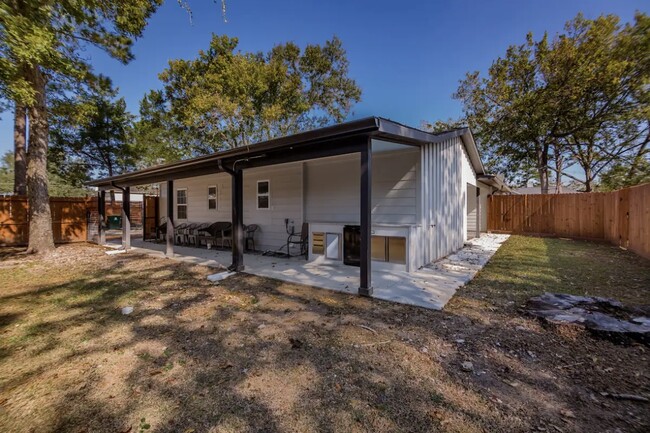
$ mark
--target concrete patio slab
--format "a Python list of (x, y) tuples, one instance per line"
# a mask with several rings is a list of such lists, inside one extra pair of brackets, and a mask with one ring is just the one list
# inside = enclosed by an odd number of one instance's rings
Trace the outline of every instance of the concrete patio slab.
[[(468, 242), (462, 250), (414, 272), (377, 270), (372, 272), (373, 297), (379, 299), (432, 309), (441, 310), (459, 288), (471, 280), (509, 236), (486, 234)], [(278, 280), (355, 294), (359, 285), (359, 272), (358, 268), (341, 264), (329, 264), (309, 262), (297, 257), (293, 258), (270, 257), (257, 254), (245, 254), (244, 261), (246, 273)], [(225, 268), (231, 261), (231, 251), (175, 246), (174, 260), (218, 268)], [(166, 259), (164, 252), (166, 245), (134, 239), (131, 250)]]

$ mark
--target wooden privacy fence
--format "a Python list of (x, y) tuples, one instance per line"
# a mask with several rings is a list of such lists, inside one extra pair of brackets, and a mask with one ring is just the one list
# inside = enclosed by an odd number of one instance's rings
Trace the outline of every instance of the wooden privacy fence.
[(488, 218), (488, 232), (554, 236), (594, 240), (604, 240), (629, 249), (646, 258), (650, 258), (650, 183), (642, 185), (606, 193), (555, 194), (533, 195), (496, 195), (489, 197), (487, 214)]
[[(97, 197), (83, 197), (79, 198), (67, 197), (58, 198), (52, 197), (50, 201), (54, 239), (55, 243), (64, 243), (85, 241), (90, 239), (88, 226), (97, 215)], [(27, 245), (29, 238), (28, 202), (25, 196), (6, 196), (0, 198), (0, 246), (18, 246)], [(142, 202), (131, 202), (131, 215), (132, 225), (137, 226), (142, 225)], [(122, 207), (120, 202), (106, 205), (106, 216), (120, 215)]]

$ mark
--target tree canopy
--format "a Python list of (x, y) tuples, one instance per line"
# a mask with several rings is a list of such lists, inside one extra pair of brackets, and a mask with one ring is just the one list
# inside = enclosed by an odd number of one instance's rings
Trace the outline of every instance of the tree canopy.
[(72, 98), (61, 99), (52, 104), (50, 109), (51, 127), (51, 144), (50, 161), (58, 174), (71, 180), (73, 184), (79, 185), (93, 177), (103, 177), (116, 175), (135, 167), (137, 159), (135, 148), (131, 143), (133, 116), (127, 111), (125, 99), (117, 97), (117, 90), (112, 87), (110, 80), (103, 78), (99, 86), (95, 89), (81, 93)]
[(159, 75), (164, 89), (150, 92), (141, 103), (141, 120), (136, 128), (138, 140), (141, 147), (154, 149), (153, 159), (202, 154), (249, 144), (342, 120), (349, 114), (353, 104), (360, 100), (361, 91), (353, 79), (348, 77), (348, 62), (341, 41), (335, 37), (321, 45), (308, 45), (302, 51), (294, 42), (277, 45), (267, 53), (244, 53), (237, 51), (238, 38), (214, 35), (207, 50), (201, 50), (195, 60), (171, 60), (168, 68)]
[(530, 33), (525, 43), (509, 47), (504, 57), (496, 59), (483, 78), (479, 72), (468, 73), (454, 96), (462, 102), (466, 120), (473, 129), (484, 151), (492, 160), (492, 165), (507, 174), (510, 180), (526, 180), (534, 168), (543, 192), (548, 192), (549, 172), (555, 173), (556, 178), (568, 177), (581, 183), (585, 191), (591, 191), (599, 175), (616, 164), (630, 159), (633, 172), (648, 157), (647, 145), (650, 138), (648, 94), (650, 79), (650, 23), (647, 14), (637, 13), (634, 23), (621, 25), (617, 16), (609, 15), (590, 20), (580, 15), (566, 24), (564, 33), (551, 39), (546, 34), (536, 41)]

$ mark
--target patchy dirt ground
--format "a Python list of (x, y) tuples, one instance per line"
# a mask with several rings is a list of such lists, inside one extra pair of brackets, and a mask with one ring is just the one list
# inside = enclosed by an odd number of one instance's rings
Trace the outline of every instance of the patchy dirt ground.
[[(532, 294), (569, 287), (571, 293), (613, 295), (630, 304), (650, 303), (650, 264), (629, 253), (601, 244), (512, 237), (471, 284), (460, 291), (442, 313), (244, 275), (213, 285), (204, 278), (214, 270), (133, 254), (106, 256), (101, 248), (87, 245), (63, 246), (47, 260), (18, 255), (16, 250), (0, 250), (0, 431), (15, 432), (402, 432), (641, 432), (650, 430), (650, 403), (617, 399), (603, 393), (650, 397), (650, 364), (647, 346), (618, 346), (574, 328), (549, 327), (522, 315), (517, 308)], [(124, 306), (134, 306), (132, 315), (120, 314)]]

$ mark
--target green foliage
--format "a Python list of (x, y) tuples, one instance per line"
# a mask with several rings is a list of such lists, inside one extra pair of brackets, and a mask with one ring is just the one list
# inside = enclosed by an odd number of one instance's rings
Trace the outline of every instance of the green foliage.
[[(49, 181), (49, 187), (50, 195), (56, 197), (81, 197), (96, 194), (93, 190), (72, 184), (54, 172), (48, 173)], [(0, 195), (9, 194), (13, 194), (14, 186), (14, 157), (12, 152), (8, 150), (2, 157), (0, 164)]]
[(647, 158), (643, 158), (636, 163), (636, 165), (623, 163), (616, 163), (607, 171), (601, 175), (600, 179), (599, 190), (604, 191), (610, 191), (625, 188), (650, 182), (650, 160)]
[(25, 77), (25, 69), (38, 67), (52, 76), (56, 74), (82, 82), (88, 79), (91, 68), (87, 58), (82, 52), (84, 46), (91, 45), (106, 51), (110, 56), (124, 63), (134, 58), (131, 51), (133, 39), (141, 35), (147, 20), (163, 0), (118, 0), (107, 2), (88, 0), (62, 2), (50, 0), (3, 1), (0, 5), (0, 95), (28, 106), (33, 105), (36, 89)]
[[(525, 179), (535, 169), (543, 189), (548, 183), (549, 169), (578, 181), (589, 191), (600, 173), (620, 161), (644, 152), (650, 138), (648, 88), (650, 81), (650, 24), (648, 16), (638, 13), (633, 24), (620, 25), (618, 17), (610, 15), (589, 20), (580, 15), (566, 24), (565, 33), (550, 40), (546, 34), (536, 42), (529, 33), (524, 44), (509, 47), (504, 57), (494, 61), (485, 78), (477, 72), (467, 74), (454, 96), (462, 101), (466, 118), (486, 154), (494, 161), (491, 165), (499, 168), (511, 178)], [(567, 168), (577, 165), (585, 174), (579, 177), (567, 174)]]
[(171, 60), (167, 69), (159, 75), (164, 85), (163, 90), (150, 92), (141, 103), (141, 119), (136, 129), (139, 146), (153, 150), (152, 160), (202, 154), (249, 144), (342, 120), (349, 114), (353, 103), (359, 101), (361, 92), (354, 81), (348, 77), (348, 63), (341, 41), (336, 37), (322, 45), (309, 45), (303, 50), (293, 43), (278, 45), (267, 53), (242, 53), (237, 51), (238, 39), (214, 35), (208, 49), (200, 51), (196, 60)]
[(50, 107), (50, 120), (51, 124), (50, 135), (51, 147), (49, 156), (51, 164), (58, 174), (74, 184), (80, 185), (92, 176), (112, 176), (135, 167), (137, 156), (135, 149), (130, 143), (133, 117), (126, 109), (126, 104), (123, 98), (117, 98), (117, 90), (113, 89), (110, 80), (100, 77), (99, 85), (95, 89), (81, 93), (71, 98), (58, 100)]

